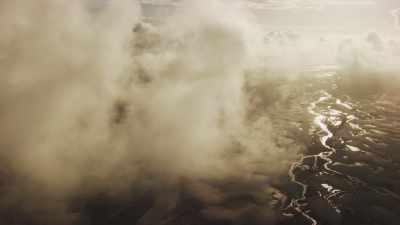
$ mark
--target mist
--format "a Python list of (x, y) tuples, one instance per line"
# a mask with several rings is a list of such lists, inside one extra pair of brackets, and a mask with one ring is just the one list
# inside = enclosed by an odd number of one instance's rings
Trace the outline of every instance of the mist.
[[(294, 159), (300, 148), (283, 139), (284, 148), (276, 146), (280, 131), (273, 127), (267, 115), (249, 116), (249, 108), (255, 107), (244, 89), (248, 71), (262, 66), (262, 53), (259, 49), (263, 40), (259, 29), (245, 19), (235, 19), (240, 11), (217, 2), (208, 5), (191, 1), (182, 7), (182, 12), (170, 18), (165, 25), (158, 27), (140, 21), (140, 8), (137, 2), (127, 1), (109, 2), (99, 5), (92, 1), (59, 1), (27, 2), (21, 1), (3, 1), (0, 6), (2, 26), (1, 49), (1, 145), (2, 177), (5, 186), (1, 209), (5, 215), (13, 210), (18, 216), (7, 215), (2, 219), (9, 224), (85, 224), (83, 216), (70, 209), (76, 198), (88, 198), (102, 192), (119, 199), (139, 194), (141, 190), (150, 190), (160, 204), (177, 204), (178, 199), (172, 195), (183, 185), (202, 202), (212, 201), (203, 213), (216, 217), (226, 217), (223, 207), (218, 208), (225, 195), (214, 190), (206, 181), (242, 180), (252, 186), (260, 182), (264, 183), (285, 171), (289, 166), (288, 159)], [(158, 216), (142, 217), (142, 224), (154, 224)], [(243, 215), (243, 209), (237, 209), (227, 217)], [(254, 175), (256, 170), (263, 175)]]
[[(124, 206), (133, 202), (138, 204), (134, 209), (144, 214), (131, 220), (137, 224), (170, 224), (168, 218), (174, 217), (179, 209), (187, 209), (187, 199), (201, 206), (196, 218), (208, 221), (228, 221), (234, 224), (278, 224), (282, 217), (277, 210), (281, 193), (277, 189), (294, 161), (298, 160), (310, 142), (309, 138), (295, 139), (292, 135), (300, 135), (301, 129), (276, 116), (302, 107), (288, 108), (292, 102), (304, 100), (299, 82), (307, 82), (303, 73), (313, 66), (333, 66), (341, 69), (346, 85), (366, 74), (396, 73), (399, 69), (395, 62), (399, 56), (397, 40), (387, 40), (376, 33), (365, 34), (361, 39), (321, 34), (311, 37), (306, 33), (294, 31), (266, 31), (252, 11), (235, 4), (228, 4), (217, 1), (184, 1), (171, 15), (163, 17), (158, 24), (144, 20), (139, 1), (45, 0), (36, 3), (19, 0), (2, 0), (0, 4), (0, 124), (0, 181), (3, 194), (0, 198), (0, 221), (5, 224), (39, 224), (43, 225), (72, 224), (114, 224), (91, 220), (91, 203), (99, 199)], [(298, 123), (307, 120), (307, 116), (298, 113), (295, 119)], [(386, 78), (379, 79), (380, 83), (389, 85)], [(245, 202), (240, 199), (249, 197), (253, 201)], [(143, 198), (152, 199), (145, 204)], [(229, 204), (238, 199), (234, 206)]]

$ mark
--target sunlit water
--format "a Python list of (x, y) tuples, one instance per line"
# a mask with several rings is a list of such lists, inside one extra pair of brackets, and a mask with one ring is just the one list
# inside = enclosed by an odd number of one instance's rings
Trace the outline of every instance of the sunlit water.
[[(354, 97), (337, 88), (337, 76), (320, 76), (320, 86), (312, 89), (311, 98), (307, 110), (310, 115), (309, 134), (313, 140), (304, 156), (298, 162), (294, 162), (289, 172), (291, 181), (301, 187), (301, 195), (293, 197), (283, 211), (285, 216), (291, 218), (282, 224), (396, 224), (400, 221), (400, 177), (399, 152), (400, 140), (399, 111), (400, 107), (392, 101), (387, 99), (384, 93), (378, 93), (361, 98)], [(354, 85), (354, 89), (360, 88)]]

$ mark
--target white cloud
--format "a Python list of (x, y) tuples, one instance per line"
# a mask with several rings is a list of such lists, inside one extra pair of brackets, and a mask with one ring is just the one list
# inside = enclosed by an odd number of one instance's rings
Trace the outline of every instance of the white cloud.
[(329, 5), (333, 5), (350, 6), (366, 6), (375, 5), (378, 3), (374, 0), (328, 0), (324, 2), (326, 3), (324, 4)]
[[(303, 9), (320, 9), (334, 5), (339, 6), (368, 6), (377, 4), (376, 0), (238, 0), (232, 1), (226, 1), (228, 4), (232, 2), (248, 8), (260, 10), (280, 10)], [(141, 0), (142, 3), (156, 5), (178, 5), (181, 0)]]
[(280, 10), (285, 9), (319, 9), (330, 6), (334, 5), (341, 6), (368, 6), (377, 4), (376, 0), (285, 0), (281, 1), (277, 0), (241, 0), (251, 8), (258, 9), (265, 9), (269, 10), (280, 9)]
[(291, 0), (283, 0), (285, 1), (273, 0), (260, 1), (252, 0), (242, 0), (241, 3), (244, 6), (254, 9), (273, 9), (278, 10), (287, 9), (291, 9), (296, 7), (295, 1)]
[(394, 20), (395, 28), (398, 28), (396, 29), (400, 28), (400, 8), (396, 8), (398, 9), (391, 10), (390, 13), (393, 16)]
[(155, 5), (177, 5), (179, 2), (179, 0), (140, 0), (141, 3)]

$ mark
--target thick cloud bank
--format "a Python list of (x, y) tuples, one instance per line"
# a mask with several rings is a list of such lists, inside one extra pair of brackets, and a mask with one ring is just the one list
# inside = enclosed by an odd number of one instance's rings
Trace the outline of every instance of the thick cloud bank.
[[(101, 193), (115, 200), (137, 202), (143, 192), (151, 196), (153, 204), (146, 213), (132, 221), (142, 224), (161, 224), (164, 213), (177, 208), (183, 192), (203, 205), (200, 214), (210, 220), (236, 220), (254, 215), (257, 224), (274, 221), (275, 217), (270, 209), (271, 197), (270, 183), (278, 175), (286, 173), (290, 162), (295, 159), (301, 148), (282, 135), (282, 130), (274, 126), (266, 111), (286, 95), (264, 75), (264, 60), (268, 58), (261, 50), (265, 42), (260, 29), (252, 24), (242, 12), (217, 3), (200, 4), (196, 1), (184, 3), (180, 12), (158, 27), (139, 21), (140, 7), (131, 1), (110, 1), (102, 3), (91, 1), (46, 0), (38, 2), (7, 0), (0, 2), (1, 35), (0, 40), (0, 109), (1, 181), (0, 218), (7, 224), (94, 224), (88, 222), (89, 206), (82, 208), (83, 202)], [(226, 208), (226, 201), (239, 191), (246, 190), (262, 202)], [(267, 87), (269, 92), (259, 91)], [(229, 186), (224, 183), (233, 181)]]
[[(140, 7), (135, 1), (45, 0), (38, 2), (18, 0), (2, 0), (0, 4), (0, 144), (0, 188), (3, 193), (0, 198), (0, 222), (6, 224), (36, 224), (47, 225), (70, 224), (164, 224), (175, 225), (182, 214), (189, 215), (187, 223), (219, 224), (275, 224), (281, 219), (275, 208), (283, 198), (274, 187), (305, 147), (291, 138), (289, 121), (302, 121), (303, 117), (277, 120), (276, 115), (285, 118), (284, 112), (292, 106), (303, 108), (297, 100), (303, 92), (292, 82), (300, 82), (300, 74), (316, 65), (339, 65), (342, 75), (346, 75), (345, 84), (356, 82), (366, 74), (380, 74), (370, 65), (392, 71), (399, 71), (391, 60), (400, 55), (395, 40), (387, 43), (377, 34), (371, 34), (361, 41), (332, 39), (323, 37), (310, 39), (292, 32), (266, 32), (251, 15), (241, 9), (214, 1), (183, 1), (174, 14), (155, 24), (142, 21)], [(123, 222), (115, 222), (116, 218), (126, 218)], [(102, 220), (105, 214), (110, 221)]]

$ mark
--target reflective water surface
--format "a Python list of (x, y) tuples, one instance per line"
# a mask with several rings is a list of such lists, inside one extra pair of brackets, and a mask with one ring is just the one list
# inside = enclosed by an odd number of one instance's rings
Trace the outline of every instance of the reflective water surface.
[[(340, 88), (340, 73), (333, 76), (322, 77), (316, 87), (310, 88), (310, 102), (307, 109), (310, 116), (309, 133), (311, 140), (306, 152), (299, 162), (294, 162), (288, 175), (294, 183), (301, 187), (300, 195), (292, 196), (288, 205), (284, 210), (284, 215), (290, 219), (282, 224), (398, 224), (400, 217), (400, 166), (399, 162), (400, 130), (399, 104), (385, 92), (374, 93), (360, 98)], [(352, 86), (356, 89), (366, 87)]]

